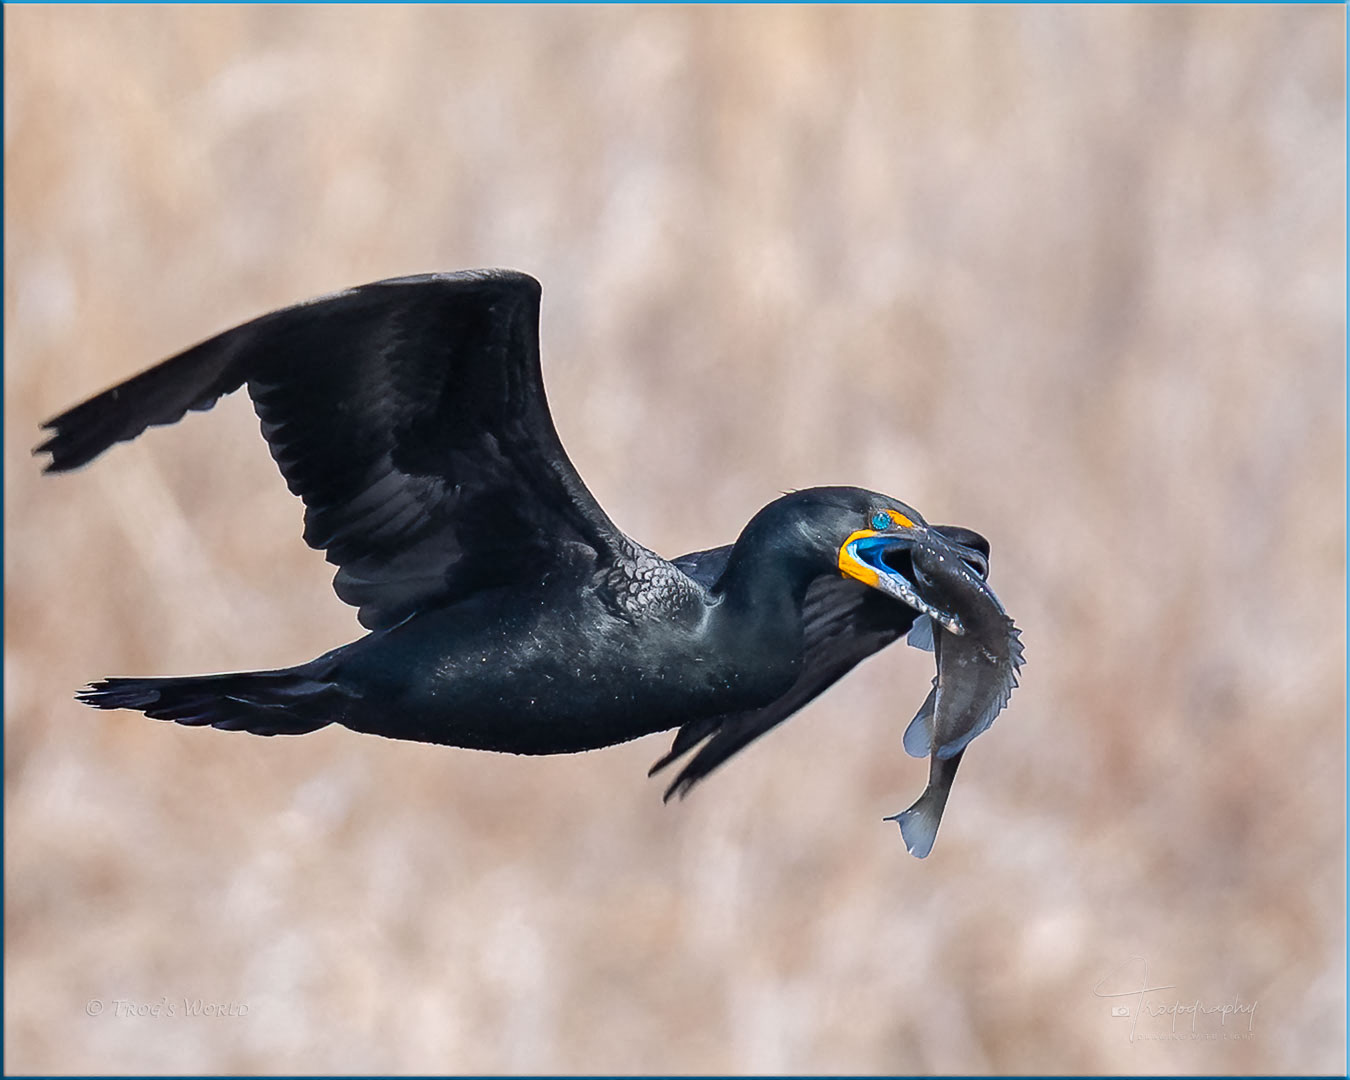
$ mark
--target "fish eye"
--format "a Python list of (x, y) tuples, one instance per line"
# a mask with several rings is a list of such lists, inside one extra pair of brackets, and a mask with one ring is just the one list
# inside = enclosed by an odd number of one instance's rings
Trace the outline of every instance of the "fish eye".
[(889, 514), (883, 511), (878, 511), (872, 516), (871, 523), (872, 528), (879, 531), (884, 530), (892, 526), (893, 522)]

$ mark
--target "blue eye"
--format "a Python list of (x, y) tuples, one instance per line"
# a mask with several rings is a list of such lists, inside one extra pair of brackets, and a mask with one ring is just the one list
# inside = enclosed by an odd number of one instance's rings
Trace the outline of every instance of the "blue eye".
[(893, 523), (891, 517), (886, 513), (882, 511), (878, 511), (873, 516), (871, 520), (871, 525), (873, 529), (880, 531), (889, 528)]

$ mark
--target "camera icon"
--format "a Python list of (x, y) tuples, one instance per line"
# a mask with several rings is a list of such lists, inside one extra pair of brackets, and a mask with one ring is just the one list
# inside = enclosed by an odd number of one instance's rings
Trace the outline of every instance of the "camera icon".
[(1123, 1017), (1127, 1018), (1131, 1015), (1128, 1006), (1113, 1006), (1111, 1009), (1111, 1013), (1112, 1017)]

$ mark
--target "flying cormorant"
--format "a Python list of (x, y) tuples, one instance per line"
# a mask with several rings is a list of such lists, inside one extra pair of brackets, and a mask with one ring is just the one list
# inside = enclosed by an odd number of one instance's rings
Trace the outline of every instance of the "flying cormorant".
[(551, 421), (539, 371), (539, 283), (522, 273), (494, 270), (404, 277), (361, 286), (271, 313), (207, 340), (46, 422), (49, 473), (72, 470), (151, 426), (169, 424), (246, 385), (267, 443), (291, 491), (305, 502), (304, 540), (338, 567), (333, 587), (370, 633), (305, 664), (269, 671), (168, 678), (106, 678), (79, 692), (80, 700), (100, 709), (136, 709), (153, 718), (267, 735), (302, 734), (333, 724), (388, 737), (523, 754), (575, 753), (678, 727), (673, 746), (652, 773), (702, 744), (665, 793), (683, 793), (734, 753), (791, 715), (865, 658), (902, 636), (939, 652), (937, 685), (904, 740), (910, 752), (933, 753), (931, 789), (899, 819), (911, 852), (927, 854), (961, 751), (1006, 703), (1022, 658), (1016, 631), (986, 582), (989, 544), (970, 529), (928, 525), (914, 509), (890, 497), (851, 487), (820, 487), (787, 493), (755, 514), (734, 544), (665, 560), (623, 534), (598, 505), (568, 460)]

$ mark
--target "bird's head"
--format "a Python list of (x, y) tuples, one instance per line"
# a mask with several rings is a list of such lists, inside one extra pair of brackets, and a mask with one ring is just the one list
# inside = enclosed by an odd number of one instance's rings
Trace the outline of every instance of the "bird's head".
[(979, 533), (956, 526), (930, 526), (918, 512), (906, 504), (876, 492), (847, 487), (822, 487), (799, 490), (783, 497), (762, 512), (778, 531), (779, 549), (791, 548), (810, 562), (817, 575), (831, 569), (875, 589), (921, 613), (927, 614), (954, 634), (963, 632), (955, 615), (935, 607), (920, 596), (910, 553), (916, 546), (941, 546), (968, 564), (982, 578), (987, 577), (989, 544)]

